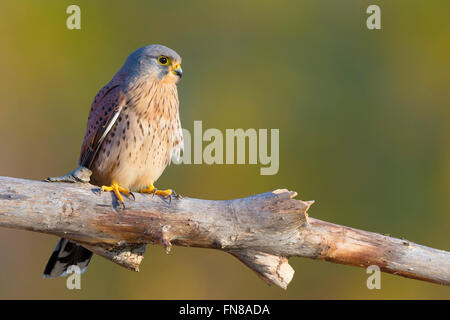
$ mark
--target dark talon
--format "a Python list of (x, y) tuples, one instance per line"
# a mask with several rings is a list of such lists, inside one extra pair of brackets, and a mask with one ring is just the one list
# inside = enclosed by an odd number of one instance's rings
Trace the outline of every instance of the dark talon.
[(169, 204), (171, 204), (173, 198), (176, 198), (177, 200), (182, 199), (182, 196), (178, 194), (177, 194), (175, 190), (171, 190), (172, 192), (173, 193), (169, 195)]
[(135, 197), (133, 193), (134, 192), (130, 192), (130, 194), (133, 198), (134, 202), (135, 201)]
[(157, 191), (157, 188), (154, 188), (152, 197), (154, 197)]
[(173, 196), (177, 199), (182, 199), (182, 196), (179, 194), (175, 192), (177, 191), (173, 190), (172, 189)]

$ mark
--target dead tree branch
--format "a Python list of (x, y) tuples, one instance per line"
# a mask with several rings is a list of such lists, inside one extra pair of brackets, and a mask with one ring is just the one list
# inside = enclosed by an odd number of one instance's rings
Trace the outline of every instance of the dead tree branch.
[(127, 200), (125, 211), (118, 208), (112, 195), (100, 192), (98, 187), (85, 183), (52, 183), (4, 177), (0, 177), (0, 226), (16, 229), (21, 229), (56, 235), (74, 240), (98, 254), (116, 263), (136, 271), (143, 258), (143, 244), (162, 244), (168, 251), (172, 245), (212, 248), (225, 251), (238, 258), (268, 283), (286, 288), (295, 273), (288, 263), (288, 258), (295, 256), (322, 260), (362, 267), (377, 265), (382, 271), (402, 276), (441, 284), (450, 285), (450, 253), (416, 244), (405, 240), (355, 229), (309, 218), (306, 212), (313, 202), (293, 199), (297, 193), (283, 189), (235, 200), (215, 201), (186, 198), (170, 202), (158, 196), (136, 194), (136, 200)]

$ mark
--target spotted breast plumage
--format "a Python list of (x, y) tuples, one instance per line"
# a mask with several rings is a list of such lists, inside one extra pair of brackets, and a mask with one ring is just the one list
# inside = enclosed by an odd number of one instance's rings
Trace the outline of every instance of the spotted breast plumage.
[[(90, 110), (87, 127), (82, 146), (79, 161), (80, 166), (88, 168), (92, 171), (91, 183), (102, 186), (102, 191), (113, 191), (120, 204), (124, 203), (122, 194), (128, 196), (134, 191), (156, 194), (170, 198), (174, 192), (170, 189), (158, 191), (153, 185), (173, 158), (179, 158), (183, 147), (183, 139), (179, 113), (179, 103), (176, 83), (182, 77), (181, 58), (174, 50), (161, 45), (149, 45), (132, 53), (110, 82), (96, 95)], [(44, 277), (55, 277), (64, 275), (70, 265), (77, 265), (81, 270), (85, 270), (92, 255), (90, 251), (71, 241), (61, 239), (50, 259), (44, 272)]]

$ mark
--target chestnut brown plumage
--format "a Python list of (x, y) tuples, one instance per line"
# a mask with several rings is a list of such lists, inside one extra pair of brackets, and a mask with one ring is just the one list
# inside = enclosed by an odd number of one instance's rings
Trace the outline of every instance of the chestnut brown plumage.
[[(133, 52), (113, 78), (95, 97), (89, 114), (87, 127), (82, 146), (79, 161), (80, 166), (89, 168), (92, 172), (91, 183), (101, 186), (104, 191), (113, 191), (121, 205), (124, 201), (121, 194), (130, 195), (132, 191), (146, 192), (171, 197), (173, 190), (157, 190), (153, 185), (173, 158), (179, 158), (183, 145), (182, 129), (179, 117), (179, 102), (176, 84), (182, 75), (181, 57), (173, 50), (161, 45), (150, 45)], [(44, 272), (44, 277), (53, 277), (64, 275), (70, 265), (78, 265), (82, 271), (86, 268), (92, 255), (88, 250), (72, 242), (62, 239), (55, 250)]]

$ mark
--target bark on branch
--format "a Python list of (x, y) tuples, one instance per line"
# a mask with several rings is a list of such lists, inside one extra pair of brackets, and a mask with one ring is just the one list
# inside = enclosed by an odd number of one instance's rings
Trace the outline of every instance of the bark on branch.
[(101, 193), (98, 187), (85, 183), (52, 183), (4, 177), (0, 177), (0, 226), (16, 229), (22, 229), (56, 235), (74, 240), (98, 254), (127, 268), (137, 271), (143, 256), (143, 244), (161, 244), (168, 250), (174, 245), (212, 248), (225, 251), (238, 258), (268, 283), (286, 288), (295, 273), (288, 263), (288, 258), (298, 256), (363, 267), (378, 265), (382, 271), (402, 276), (441, 284), (450, 285), (450, 253), (416, 244), (409, 241), (329, 223), (308, 217), (307, 211), (313, 202), (293, 199), (297, 193), (283, 189), (265, 193), (246, 198), (224, 201), (215, 201), (185, 198), (170, 202), (157, 196), (137, 194), (135, 201), (126, 199), (126, 210), (118, 208), (113, 196), (108, 193)]

